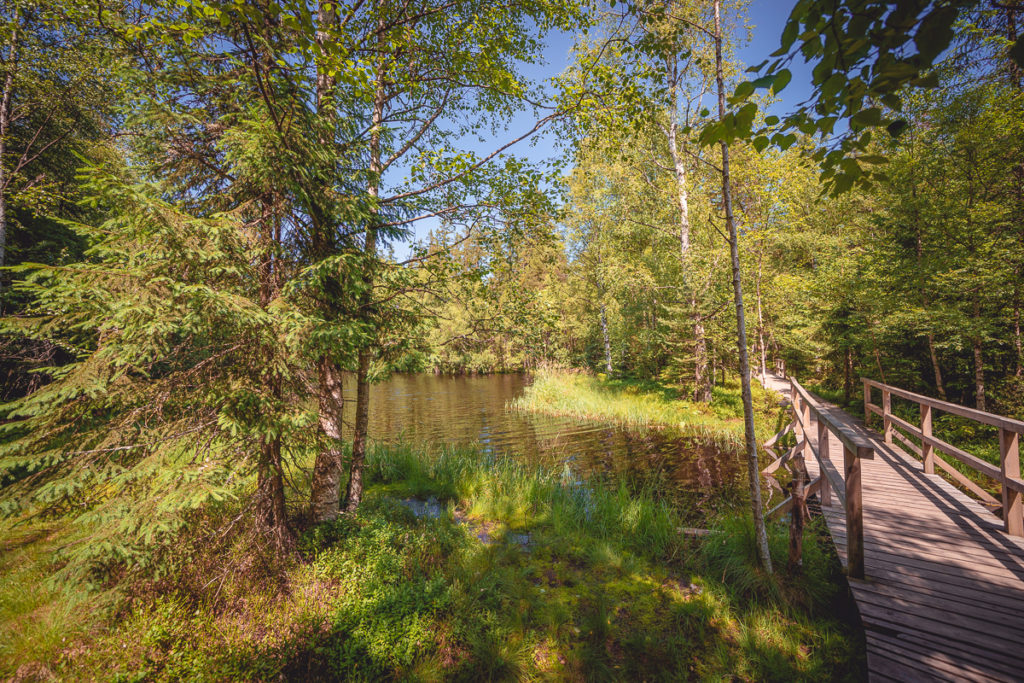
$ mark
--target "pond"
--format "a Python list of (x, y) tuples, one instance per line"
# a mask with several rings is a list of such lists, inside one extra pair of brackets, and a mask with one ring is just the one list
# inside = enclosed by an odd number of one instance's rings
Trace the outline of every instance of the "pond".
[[(429, 374), (398, 374), (372, 388), (369, 433), (371, 439), (379, 443), (404, 442), (427, 445), (478, 445), (488, 453), (516, 458), (549, 467), (568, 468), (574, 476), (603, 479), (612, 483), (624, 482), (633, 487), (655, 487), (659, 493), (697, 512), (718, 500), (736, 500), (740, 487), (741, 462), (735, 454), (725, 454), (714, 447), (654, 429), (628, 429), (614, 425), (527, 413), (510, 409), (511, 402), (523, 393), (530, 380), (528, 375), (440, 376)], [(351, 386), (346, 385), (346, 394), (352, 396)]]

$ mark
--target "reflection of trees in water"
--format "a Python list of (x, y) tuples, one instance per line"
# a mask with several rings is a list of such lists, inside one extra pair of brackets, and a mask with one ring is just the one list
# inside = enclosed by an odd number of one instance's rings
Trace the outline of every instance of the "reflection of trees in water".
[[(600, 423), (507, 411), (507, 405), (521, 394), (527, 381), (524, 375), (501, 375), (477, 377), (452, 377), (400, 373), (372, 388), (370, 438), (382, 442), (393, 442), (401, 438), (414, 443), (470, 445), (483, 440), (494, 455), (507, 455), (549, 467), (567, 463), (577, 476), (600, 479), (614, 485), (625, 483), (630, 489), (651, 491), (667, 500), (698, 513), (714, 510), (727, 497), (743, 489), (735, 486), (741, 465), (739, 457), (692, 438), (684, 438), (668, 430), (621, 428)], [(355, 385), (349, 380), (346, 391)]]

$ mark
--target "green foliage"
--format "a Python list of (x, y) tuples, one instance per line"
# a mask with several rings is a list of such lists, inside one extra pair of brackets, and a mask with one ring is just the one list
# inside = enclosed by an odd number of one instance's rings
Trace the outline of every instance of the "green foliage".
[[(113, 216), (101, 225), (69, 224), (91, 243), (86, 261), (60, 266), (25, 264), (17, 269), (25, 276), (20, 286), (35, 303), (24, 315), (3, 319), (6, 331), (63, 345), (75, 360), (47, 370), (55, 380), (28, 396), (5, 404), (0, 464), (4, 485), (1, 494), (6, 513), (72, 517), (87, 532), (65, 551), (74, 568), (147, 563), (151, 557), (143, 549), (172, 541), (192, 513), (243, 493), (260, 439), (308, 430), (310, 420), (302, 405), (268, 391), (267, 376), (289, 377), (304, 348), (285, 344), (313, 325), (294, 304), (282, 298), (269, 310), (257, 302), (257, 259), (238, 222), (229, 216), (194, 218), (175, 205), (155, 198), (151, 187), (132, 184), (94, 169), (89, 175), (94, 204)], [(252, 349), (272, 349), (277, 353), (253, 355)]]
[[(777, 93), (792, 77), (787, 65), (797, 58), (812, 63), (813, 96), (782, 118), (779, 125), (755, 130), (749, 125), (737, 126), (740, 137), (762, 136), (785, 150), (789, 145), (785, 131), (798, 131), (809, 136), (822, 135), (822, 143), (811, 156), (822, 168), (821, 178), (833, 193), (842, 193), (856, 186), (867, 187), (873, 179), (885, 177), (875, 165), (886, 162), (886, 157), (873, 154), (872, 139), (882, 127), (892, 139), (902, 135), (909, 125), (904, 110), (908, 93), (940, 85), (934, 69), (948, 50), (969, 53), (967, 69), (976, 64), (981, 52), (993, 60), (1011, 63), (1010, 71), (1019, 80), (1019, 68), (1024, 66), (1014, 24), (1014, 7), (1002, 6), (994, 10), (975, 0), (919, 1), (894, 4), (872, 0), (852, 0), (836, 4), (805, 0), (795, 4), (783, 30), (779, 49), (767, 60), (748, 70), (763, 75), (738, 85), (732, 102), (741, 103), (761, 87)], [(966, 22), (987, 23), (997, 40), (978, 41), (962, 28)], [(1003, 14), (1006, 29), (989, 20), (993, 14)], [(837, 119), (847, 121), (846, 131), (835, 131)], [(716, 138), (722, 131), (705, 130), (705, 137)]]
[[(752, 533), (747, 522), (723, 518), (712, 537), (696, 545), (679, 534), (676, 512), (649, 498), (576, 481), (469, 450), (427, 454), (404, 446), (371, 451), (367, 471), (373, 480), (358, 514), (305, 533), (302, 557), (287, 563), (283, 586), (268, 586), (231, 564), (198, 594), (164, 590), (162, 597), (134, 602), (107, 633), (96, 625), (60, 657), (55, 649), (40, 648), (34, 656), (59, 676), (121, 680), (155, 680), (311, 678), (477, 680), (483, 672), (496, 679), (595, 677), (660, 680), (670, 671), (700, 677), (855, 679), (862, 668), (861, 645), (834, 615), (849, 606), (838, 581), (838, 563), (810, 528), (803, 574), (771, 578), (760, 575), (754, 564)], [(411, 495), (440, 497), (441, 516), (418, 518), (398, 502)], [(773, 551), (785, 553), (785, 528), (772, 528)], [(522, 532), (530, 536), (525, 548), (515, 540)], [(237, 560), (250, 565), (254, 558), (244, 554)]]

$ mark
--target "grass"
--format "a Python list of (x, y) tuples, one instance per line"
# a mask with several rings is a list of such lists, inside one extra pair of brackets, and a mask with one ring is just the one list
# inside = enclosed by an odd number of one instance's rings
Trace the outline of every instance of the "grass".
[(0, 528), (0, 633), (0, 678), (15, 674), (14, 662), (28, 663), (41, 662), (85, 634), (90, 621), (87, 610), (103, 602), (103, 597), (72, 587), (57, 587), (49, 581), (51, 559), (62, 536), (60, 527), (47, 524), (16, 526), (7, 524)]
[[(712, 441), (721, 447), (742, 448), (744, 427), (740, 384), (737, 378), (715, 386), (710, 405), (684, 399), (679, 389), (648, 380), (607, 379), (578, 371), (546, 370), (536, 374), (533, 382), (513, 405), (514, 409), (584, 419), (610, 421), (625, 425), (647, 427), (658, 426), (676, 429), (683, 435)], [(777, 394), (764, 389), (755, 382), (752, 388), (755, 410), (755, 427), (760, 439), (766, 438), (778, 430), (777, 420), (779, 412)]]
[[(757, 570), (752, 532), (744, 518), (724, 517), (715, 525), (718, 533), (700, 542), (680, 536), (677, 512), (651, 495), (589, 485), (556, 472), (491, 458), (475, 450), (445, 450), (431, 455), (405, 446), (374, 449), (367, 464), (368, 496), (358, 514), (304, 531), (297, 555), (271, 571), (261, 568), (265, 559), (243, 534), (196, 559), (194, 573), (123, 588), (117, 603), (93, 595), (76, 610), (58, 607), (75, 589), (47, 587), (48, 555), (60, 532), (41, 527), (15, 541), (5, 538), (0, 626), (3, 634), (26, 633), (17, 642), (1, 638), (0, 676), (12, 676), (21, 666), (42, 667), (65, 679), (135, 681), (194, 680), (661, 680), (694, 679), (764, 680), (861, 679), (864, 654), (838, 564), (821, 530), (812, 524), (802, 574), (767, 576)], [(399, 502), (410, 497), (438, 500), (442, 512), (436, 519), (418, 518)], [(786, 529), (771, 527), (772, 549), (779, 561), (786, 553)], [(215, 572), (205, 562), (212, 556), (222, 563)]]

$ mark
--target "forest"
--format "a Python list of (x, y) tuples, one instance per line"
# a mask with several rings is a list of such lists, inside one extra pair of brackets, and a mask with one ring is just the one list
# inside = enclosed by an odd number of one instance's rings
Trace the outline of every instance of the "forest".
[[(765, 516), (775, 502), (761, 443), (781, 428), (785, 412), (767, 377), (792, 376), (832, 402), (863, 415), (861, 377), (1024, 421), (1024, 5), (1018, 0), (796, 0), (781, 8), (761, 0), (511, 0), (1, 0), (0, 22), (0, 677), (12, 680), (864, 680), (864, 639), (823, 520), (809, 519), (802, 566), (786, 565), (787, 526)], [(971, 446), (990, 436), (950, 419), (938, 426)], [(769, 13), (781, 14), (773, 31), (756, 25)]]

